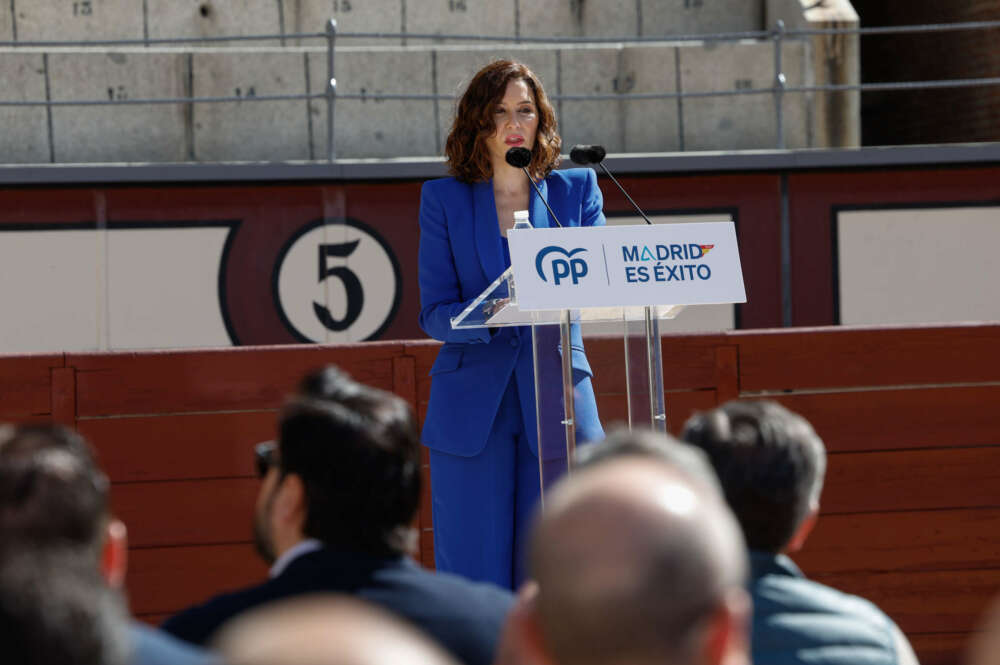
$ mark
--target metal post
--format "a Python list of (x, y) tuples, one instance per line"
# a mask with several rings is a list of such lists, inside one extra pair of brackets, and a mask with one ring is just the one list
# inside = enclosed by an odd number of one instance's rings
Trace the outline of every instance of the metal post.
[[(569, 310), (564, 310), (561, 317), (560, 328), (560, 334), (564, 408), (564, 421), (566, 436), (567, 472), (573, 469), (576, 444), (576, 435), (574, 389), (572, 373), (572, 356), (570, 331), (571, 319)], [(542, 457), (541, 452), (538, 457)]]
[(646, 348), (650, 413), (650, 427), (654, 430), (666, 432), (666, 409), (663, 386), (661, 344), (658, 321), (651, 306), (645, 306), (644, 311), (645, 316)]
[(337, 22), (335, 18), (331, 18), (326, 26), (327, 46), (327, 57), (328, 71), (326, 95), (327, 113), (327, 157), (329, 162), (333, 162), (335, 158), (334, 139), (334, 119), (336, 88), (335, 67), (335, 43), (337, 28)]
[(779, 19), (776, 23), (776, 27), (772, 35), (774, 46), (774, 61), (775, 65), (774, 96), (777, 142), (777, 149), (785, 149), (785, 143), (783, 121), (783, 96), (787, 81), (783, 72), (782, 49), (785, 30), (784, 21)]
[(667, 429), (667, 416), (665, 394), (664, 389), (662, 352), (659, 325), (659, 319), (654, 316), (651, 320), (650, 325), (652, 342), (651, 347), (652, 359), (650, 363), (651, 368), (655, 373), (655, 380), (650, 382), (656, 393), (655, 403), (657, 408), (652, 420), (654, 429), (665, 433)]
[(628, 429), (632, 430), (635, 426), (632, 415), (633, 411), (632, 379), (630, 372), (631, 365), (630, 350), (630, 333), (629, 322), (623, 307), (624, 336), (624, 355), (626, 383), (626, 394), (628, 417)]

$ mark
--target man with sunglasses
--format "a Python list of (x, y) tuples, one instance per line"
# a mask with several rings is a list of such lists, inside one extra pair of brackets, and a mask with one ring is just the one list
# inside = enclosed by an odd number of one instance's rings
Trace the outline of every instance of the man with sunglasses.
[(391, 394), (356, 382), (332, 366), (308, 374), (279, 416), (279, 441), (258, 444), (255, 451), (262, 482), (254, 514), (255, 541), (262, 557), (272, 564), (269, 579), (259, 586), (217, 597), (165, 621), (164, 630), (190, 642), (204, 644), (211, 640), (223, 623), (242, 612), (279, 599), (316, 592), (346, 592), (389, 609), (430, 635), (466, 664), (486, 665), (492, 661), (502, 622), (513, 601), (511, 594), (491, 585), (473, 583), (458, 577), (424, 570), (407, 556), (416, 540), (411, 525), (420, 498), (420, 442), (407, 403)]

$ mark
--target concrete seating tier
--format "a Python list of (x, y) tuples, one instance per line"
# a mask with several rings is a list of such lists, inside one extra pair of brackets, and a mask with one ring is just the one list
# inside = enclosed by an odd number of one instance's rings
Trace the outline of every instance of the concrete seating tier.
[[(765, 21), (765, 0), (314, 0), (312, 0), (11, 0), (0, 5), (0, 41), (73, 41), (309, 33), (322, 32), (328, 19), (336, 17), (341, 32), (369, 33), (486, 34), (501, 36), (611, 37), (676, 35), (714, 32), (761, 30)], [(353, 39), (354, 45), (372, 40)], [(275, 40), (274, 44), (285, 44), (287, 40)]]
[[(777, 144), (774, 100), (770, 94), (679, 99), (560, 100), (561, 95), (689, 92), (772, 88), (774, 76), (774, 48), (769, 42), (745, 42), (704, 44), (657, 42), (638, 45), (482, 46), (345, 47), (336, 49), (337, 94), (366, 96), (360, 99), (337, 99), (335, 106), (335, 149), (339, 158), (440, 155), (454, 110), (454, 100), (375, 100), (367, 95), (394, 93), (456, 95), (476, 68), (499, 56), (522, 60), (539, 73), (556, 107), (564, 144), (601, 143), (613, 152), (642, 152), (771, 148)], [(0, 75), (7, 84), (0, 100), (133, 100), (162, 98), (241, 97), (231, 102), (51, 107), (51, 119), (45, 107), (0, 107), (0, 120), (8, 130), (0, 134), (0, 146), (5, 162), (202, 161), (322, 159), (326, 157), (326, 100), (252, 101), (266, 95), (323, 93), (327, 77), (327, 52), (321, 47), (288, 47), (164, 49), (138, 47), (112, 50), (15, 48), (0, 51)], [(785, 142), (788, 147), (812, 147), (812, 104), (808, 94), (786, 94), (783, 101)], [(787, 40), (783, 45), (783, 68), (790, 87), (809, 83), (810, 42)]]

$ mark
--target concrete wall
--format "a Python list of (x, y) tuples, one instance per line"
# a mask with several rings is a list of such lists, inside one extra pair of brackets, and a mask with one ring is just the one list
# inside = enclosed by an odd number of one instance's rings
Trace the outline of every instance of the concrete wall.
[(143, 39), (144, 19), (142, 0), (14, 0), (8, 4), (13, 9), (15, 37), (17, 41), (59, 40), (68, 41)]
[[(687, 98), (683, 100), (684, 150), (748, 149), (777, 146), (777, 120), (774, 95), (769, 94), (747, 94), (734, 97), (709, 97)], [(773, 44), (762, 42), (728, 43), (709, 42), (704, 45), (678, 49), (680, 61), (680, 81), (685, 92), (701, 92), (717, 90), (757, 90), (773, 88), (775, 79), (774, 50)], [(782, 96), (784, 146), (790, 148), (813, 147), (808, 130), (812, 109), (809, 95)], [(800, 41), (788, 41), (782, 45), (782, 68), (789, 86), (808, 84), (808, 44)]]
[(192, 90), (195, 97), (239, 97), (244, 101), (194, 104), (191, 111), (194, 158), (200, 161), (292, 160), (309, 158), (309, 108), (305, 100), (254, 102), (254, 98), (267, 95), (306, 94), (308, 84), (305, 67), (305, 54), (288, 50), (263, 50), (247, 52), (229, 49), (210, 51), (192, 55)]
[[(278, 34), (282, 32), (282, 9), (280, 0), (241, 0), (237, 2), (219, 2), (211, 0), (161, 0), (151, 2), (147, 0), (145, 18), (149, 38), (205, 37), (239, 35)], [(269, 40), (255, 43), (279, 45), (282, 40)]]
[[(425, 155), (440, 154), (434, 101), (384, 100), (358, 99), (336, 101), (334, 108), (334, 124), (335, 149), (337, 157), (392, 157), (402, 155)], [(423, 50), (411, 51), (396, 47), (369, 54), (359, 50), (338, 53), (336, 63), (337, 93), (362, 95), (384, 93), (428, 94), (434, 90), (433, 51)], [(313, 122), (313, 154), (320, 159), (326, 158), (327, 142), (327, 105), (325, 100), (315, 100), (310, 105)], [(323, 91), (327, 73), (326, 52), (309, 53), (311, 88), (316, 91)]]
[[(296, 47), (175, 50), (136, 47), (129, 49), (0, 54), (0, 64), (19, 99), (45, 100), (46, 85), (53, 101), (134, 100), (163, 98), (240, 97), (232, 102), (53, 107), (52, 112), (52, 150), (55, 161), (163, 161), (300, 160), (326, 157), (327, 107), (325, 99), (254, 101), (261, 96), (323, 93), (328, 79), (326, 50)], [(649, 43), (637, 46), (491, 47), (434, 46), (337, 49), (335, 68), (339, 95), (440, 94), (457, 96), (480, 66), (500, 56), (524, 61), (538, 73), (557, 108), (564, 144), (601, 143), (612, 152), (648, 152), (776, 147), (774, 100), (770, 93), (729, 97), (589, 100), (559, 99), (562, 95), (698, 92), (749, 88), (769, 90), (774, 81), (773, 45), (761, 42), (710, 44)], [(335, 146), (338, 157), (370, 158), (440, 154), (453, 117), (454, 100), (338, 99), (335, 104)], [(6, 162), (49, 161), (44, 107), (0, 109), (13, 122)], [(808, 96), (784, 96), (786, 146), (810, 147), (811, 107)], [(809, 44), (790, 40), (783, 45), (784, 70), (791, 86), (809, 81)]]
[[(111, 106), (61, 106), (52, 108), (52, 137), (55, 162), (181, 161), (188, 158), (186, 133), (190, 128), (185, 104), (123, 104)], [(108, 100), (112, 98), (123, 101), (157, 98), (180, 98), (188, 95), (189, 59), (181, 53), (133, 50), (106, 52), (56, 52), (48, 54), (48, 85), (53, 101)]]
[[(47, 115), (44, 106), (26, 107), (0, 107), (0, 124), (5, 130), (0, 132), (0, 160), (10, 163), (33, 163), (50, 161)], [(46, 94), (46, 73), (47, 59), (42, 53), (11, 53), (0, 59), (0, 69), (6, 90), (4, 98), (11, 101), (45, 100)]]
[[(328, 19), (336, 17), (341, 33), (370, 32), (444, 34), (488, 34), (496, 36), (616, 37), (633, 36), (659, 36), (762, 29), (765, 15), (764, 0), (309, 0), (13, 0), (0, 10), (0, 32), (7, 23), (16, 23), (16, 35), (1, 37), (22, 40), (88, 40), (311, 33), (322, 32)], [(370, 39), (352, 38), (351, 45), (374, 42)], [(16, 21), (10, 20), (12, 6)]]
[[(342, 39), (337, 41), (335, 73), (339, 95), (363, 95), (361, 99), (337, 99), (334, 113), (334, 147), (337, 158), (378, 158), (440, 154), (452, 120), (454, 100), (479, 66), (500, 57), (522, 60), (538, 72), (557, 109), (564, 144), (601, 143), (611, 152), (654, 152), (775, 148), (779, 146), (774, 96), (768, 92), (727, 97), (635, 99), (614, 96), (772, 89), (775, 81), (775, 51), (770, 41), (700, 42), (471, 44), (409, 38), (405, 44), (375, 46), (373, 39)], [(254, 101), (262, 96), (323, 94), (328, 84), (327, 53), (323, 40), (280, 37), (265, 43), (229, 42), (210, 46), (10, 47), (0, 50), (0, 71), (10, 84), (0, 94), (0, 101), (80, 101), (237, 96), (232, 102), (52, 107), (0, 107), (0, 117), (10, 129), (0, 140), (3, 162), (309, 160), (327, 157), (327, 104), (325, 99)], [(699, 0), (496, 0), (248, 0), (247, 4), (228, 0), (37, 0), (16, 0), (0, 8), (0, 29), (16, 39), (141, 39), (323, 31), (324, 17), (335, 16), (340, 31), (473, 33), (487, 24), (492, 35), (615, 36), (758, 30), (776, 16), (788, 15), (789, 27), (812, 25), (813, 16), (796, 0), (741, 1)], [(857, 95), (820, 96), (789, 93), (782, 100), (784, 146), (793, 148), (857, 144)], [(843, 76), (831, 78), (828, 44), (788, 38), (782, 48), (782, 68), (789, 86), (854, 79), (857, 51), (836, 51)], [(442, 100), (375, 100), (367, 97), (383, 93), (448, 95)], [(593, 94), (613, 96), (597, 100), (560, 98)]]
[[(860, 91), (815, 93), (812, 105), (813, 113), (810, 124), (814, 147), (856, 147), (861, 145)], [(815, 85), (857, 85), (861, 83), (860, 64), (860, 39), (859, 35), (840, 34), (836, 35), (816, 35), (807, 38), (811, 48), (810, 60), (806, 64)], [(766, 25), (773, 28), (779, 19), (785, 23), (786, 29), (830, 29), (859, 27), (860, 19), (849, 0), (828, 0), (820, 5), (808, 0), (766, 0)]]
[(7, 41), (13, 39), (13, 15), (9, 5), (0, 6), (0, 41)]

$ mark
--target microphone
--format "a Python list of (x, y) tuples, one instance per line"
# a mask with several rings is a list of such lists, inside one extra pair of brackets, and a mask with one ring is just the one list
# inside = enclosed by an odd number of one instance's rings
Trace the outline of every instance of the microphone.
[(595, 145), (576, 145), (571, 149), (570, 156), (573, 162), (581, 165), (598, 164), (602, 162), (606, 155), (606, 152), (603, 146)]
[(570, 152), (570, 157), (573, 162), (580, 165), (598, 164), (604, 172), (610, 178), (636, 210), (649, 225), (653, 224), (618, 181), (604, 165), (602, 160), (606, 157), (606, 152), (603, 146), (595, 145), (575, 145)]
[(513, 147), (506, 152), (505, 159), (508, 164), (516, 168), (521, 168), (534, 188), (539, 198), (543, 203), (557, 225), (562, 229), (563, 226), (543, 196), (534, 180), (531, 177), (526, 167), (531, 161), (532, 157), (530, 149), (522, 147)]

